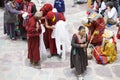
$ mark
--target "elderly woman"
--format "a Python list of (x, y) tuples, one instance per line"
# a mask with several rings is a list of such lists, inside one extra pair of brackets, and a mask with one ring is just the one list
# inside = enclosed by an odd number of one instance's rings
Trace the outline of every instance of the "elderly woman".
[(81, 26), (80, 26), (78, 30), (79, 30), (79, 32), (74, 34), (72, 38), (71, 46), (72, 45), (70, 60), (71, 64), (71, 68), (74, 68), (74, 66), (76, 70), (78, 75), (79, 80), (83, 80), (82, 74), (85, 72), (86, 68), (87, 64), (88, 66), (87, 55), (87, 36), (85, 31), (85, 27)]
[(40, 12), (36, 12), (34, 16), (30, 18), (27, 24), (26, 28), (27, 34), (28, 48), (28, 57), (30, 60), (31, 64), (35, 65), (33, 66), (38, 66), (39, 64), (38, 65), (40, 58), (39, 43), (39, 36), (41, 32), (41, 27), (40, 23), (41, 25), (40, 21), (39, 21), (42, 15)]

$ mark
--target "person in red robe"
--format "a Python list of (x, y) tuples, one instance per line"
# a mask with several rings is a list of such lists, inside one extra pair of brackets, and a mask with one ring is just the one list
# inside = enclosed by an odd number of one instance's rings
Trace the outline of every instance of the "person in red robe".
[(40, 65), (38, 64), (40, 59), (39, 43), (40, 38), (39, 37), (39, 36), (41, 32), (41, 25), (39, 24), (41, 24), (39, 20), (41, 17), (42, 16), (40, 12), (36, 12), (34, 16), (30, 18), (28, 22), (26, 27), (27, 33), (28, 48), (28, 57), (30, 60), (31, 64), (34, 64), (36, 66)]
[[(49, 43), (48, 34), (48, 30), (45, 26), (45, 18), (41, 19), (41, 21), (45, 29), (45, 31), (43, 35), (45, 36), (43, 36), (45, 47), (48, 48), (49, 48)], [(50, 10), (51, 12), (53, 8), (51, 4), (47, 3), (46, 4), (45, 3), (41, 9), (40, 7), (40, 12), (42, 13), (42, 17), (45, 17)]]
[(53, 55), (57, 55), (57, 51), (56, 46), (55, 39), (51, 37), (54, 27), (53, 26), (60, 20), (66, 21), (65, 20), (65, 18), (62, 13), (55, 12), (49, 11), (46, 16), (46, 28), (48, 28), (48, 37), (50, 45), (49, 43), (50, 51), (50, 53), (51, 55), (47, 57), (52, 57)]
[(105, 25), (104, 19), (103, 18), (101, 14), (97, 13), (91, 13), (88, 17), (88, 24), (83, 24), (88, 27), (89, 31), (88, 36), (88, 41), (92, 43), (91, 44), (95, 45), (93, 46), (101, 45), (103, 40), (102, 34), (104, 33)]

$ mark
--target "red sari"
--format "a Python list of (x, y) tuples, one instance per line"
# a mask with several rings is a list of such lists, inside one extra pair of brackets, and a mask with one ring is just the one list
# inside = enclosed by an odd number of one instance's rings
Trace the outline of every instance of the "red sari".
[[(51, 10), (46, 16), (46, 18), (48, 22), (49, 25), (52, 26), (50, 25), (55, 25), (57, 21), (61, 20), (65, 21), (65, 17), (60, 13), (51, 12)], [(48, 40), (49, 38), (49, 43), (50, 51), (51, 55), (56, 54), (57, 54), (56, 43), (55, 44), (55, 39), (51, 37), (51, 35), (53, 30), (52, 29), (48, 29), (48, 38), (49, 36)], [(56, 21), (52, 22), (52, 19), (55, 15), (55, 20)]]
[[(26, 26), (28, 41), (28, 58), (34, 62), (38, 62), (40, 59), (40, 55), (39, 46), (39, 41), (40, 43), (39, 39), (40, 41), (39, 36), (41, 32), (40, 22), (39, 21), (36, 21), (34, 17), (31, 17), (28, 22), (27, 26)], [(39, 26), (39, 28), (37, 32), (36, 30), (36, 23), (38, 22)]]
[(97, 45), (101, 45), (103, 40), (102, 34), (104, 33), (105, 25), (104, 19), (103, 18), (99, 18), (95, 21), (93, 21), (91, 26), (87, 28), (89, 28), (88, 40), (90, 41), (92, 34), (93, 36), (94, 31), (99, 31), (99, 34), (95, 35), (94, 36), (91, 43), (92, 44), (96, 46)]

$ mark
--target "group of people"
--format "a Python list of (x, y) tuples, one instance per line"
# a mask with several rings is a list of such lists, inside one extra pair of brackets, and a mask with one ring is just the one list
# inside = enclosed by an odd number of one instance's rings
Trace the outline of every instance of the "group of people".
[[(12, 40), (16, 40), (16, 38), (18, 35), (22, 36), (23, 41), (24, 40), (27, 40), (28, 44), (28, 57), (30, 60), (31, 64), (32, 64), (35, 66), (39, 66), (40, 58), (40, 53), (45, 45), (45, 49), (50, 49), (50, 55), (48, 55), (49, 58), (53, 56), (57, 56), (63, 60), (65, 60), (66, 51), (68, 50), (70, 46), (67, 44), (70, 44), (70, 41), (68, 31), (66, 27), (66, 20), (64, 14), (65, 9), (64, 2), (65, 1), (61, 0), (63, 2), (59, 2), (59, 0), (55, 0), (54, 8), (50, 3), (48, 3), (44, 4), (39, 10), (40, 11), (37, 11), (36, 6), (31, 0), (10, 0), (5, 4), (4, 21), (4, 33), (8, 35)], [(18, 32), (19, 30), (21, 34), (18, 34)], [(45, 43), (41, 43), (41, 39), (43, 42)], [(61, 8), (62, 6), (63, 8), (63, 9)], [(43, 37), (40, 36), (43, 35)], [(55, 8), (57, 9), (52, 9)], [(59, 3), (59, 7), (58, 5)], [(59, 11), (60, 10), (62, 11)]]
[[(30, 0), (9, 0), (11, 1), (5, 3), (4, 22), (4, 33), (8, 35), (10, 39), (15, 40), (18, 35), (22, 36), (22, 40), (27, 40), (28, 46), (28, 58), (30, 59), (30, 63), (36, 67), (37, 67), (41, 68), (39, 63), (40, 61), (40, 54), (44, 47), (45, 45), (45, 49), (50, 49), (50, 55), (48, 55), (48, 58), (51, 58), (53, 56), (57, 56), (63, 60), (65, 61), (67, 49), (70, 53), (69, 47), (70, 49), (70, 41), (68, 32), (66, 24), (66, 19), (64, 14), (65, 10), (65, 7), (64, 0), (55, 0), (54, 5), (53, 7), (50, 3), (48, 3), (44, 4), (37, 12), (36, 5)], [(84, 73), (86, 69), (88, 64), (87, 51), (87, 46), (88, 48), (90, 43), (91, 44), (95, 47), (94, 48), (93, 54), (99, 64), (103, 64), (110, 63), (114, 62), (116, 60), (117, 52), (116, 43), (114, 37), (114, 35), (106, 36), (105, 29), (107, 24), (112, 25), (116, 24), (117, 22), (118, 14), (117, 16), (117, 11), (112, 2), (108, 2), (106, 3), (102, 0), (95, 0), (93, 5), (91, 5), (89, 10), (87, 12), (87, 20), (82, 22), (83, 25), (80, 26), (77, 33), (73, 34), (73, 35), (71, 43), (72, 48), (71, 49), (70, 60), (70, 64), (71, 68), (75, 68), (77, 72), (79, 80), (83, 80), (82, 74)], [(87, 34), (86, 35), (85, 27), (89, 28), (89, 33)], [(21, 34), (18, 34), (19, 30)], [(43, 40), (43, 43), (40, 42)], [(106, 34), (110, 34), (112, 33), (108, 33)], [(112, 39), (112, 41), (109, 40)]]
[[(79, 80), (83, 80), (83, 76), (82, 75), (85, 71), (88, 64), (87, 60), (88, 54), (87, 48), (92, 47), (92, 54), (90, 55), (94, 56), (95, 59), (98, 64), (104, 64), (102, 65), (109, 63), (113, 63), (117, 58), (117, 49), (115, 37), (116, 37), (112, 31), (108, 30), (108, 28), (112, 25), (116, 25), (116, 23), (119, 28), (118, 27), (117, 37), (119, 40), (120, 26), (120, 22), (118, 12), (119, 14), (119, 8), (116, 8), (116, 7), (113, 2), (114, 1), (106, 1), (106, 2), (102, 0), (95, 0), (92, 2), (94, 3), (90, 5), (88, 10), (87, 13), (87, 19), (82, 21), (83, 26), (80, 26), (78, 30), (79, 30), (79, 32), (74, 34), (72, 38), (71, 46), (72, 46), (71, 52), (71, 56), (70, 60), (71, 64), (71, 68), (75, 68), (77, 72)], [(88, 29), (89, 31), (87, 36), (85, 32), (85, 31), (85, 27), (89, 28)]]

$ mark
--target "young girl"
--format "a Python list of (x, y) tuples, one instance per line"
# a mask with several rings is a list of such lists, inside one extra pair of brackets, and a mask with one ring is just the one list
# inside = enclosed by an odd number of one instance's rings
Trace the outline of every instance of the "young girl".
[(71, 57), (70, 55), (71, 59), (70, 57), (71, 62), (70, 60), (71, 64), (71, 68), (74, 68), (74, 66), (77, 72), (78, 78), (79, 80), (83, 80), (82, 74), (83, 74), (86, 69), (87, 64), (88, 66), (87, 55), (87, 49), (86, 51), (87, 47), (87, 36), (85, 31), (85, 27), (81, 26), (80, 26), (78, 30), (79, 30), (79, 32), (74, 34), (72, 38), (72, 42), (71, 43), (72, 47), (71, 52)]

